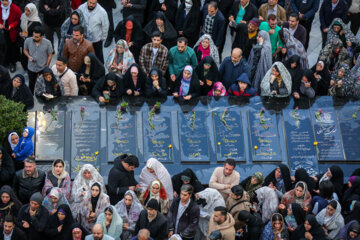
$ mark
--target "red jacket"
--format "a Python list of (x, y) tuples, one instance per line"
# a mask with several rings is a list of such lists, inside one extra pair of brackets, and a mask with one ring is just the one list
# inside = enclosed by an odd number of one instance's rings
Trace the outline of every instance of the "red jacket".
[[(10, 36), (12, 42), (16, 42), (18, 31), (18, 24), (19, 26), (21, 16), (21, 12), (20, 8), (16, 5), (12, 3), (10, 6), (10, 12), (9, 16), (7, 20), (8, 25), (11, 27), (9, 32)], [(2, 18), (2, 9), (0, 4), (0, 24), (4, 25), (4, 22)], [(5, 30), (7, 30), (6, 28)]]

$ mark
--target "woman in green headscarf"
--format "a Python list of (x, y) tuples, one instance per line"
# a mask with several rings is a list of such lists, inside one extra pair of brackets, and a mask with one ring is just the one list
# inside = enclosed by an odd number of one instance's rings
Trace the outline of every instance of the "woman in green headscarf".
[(255, 196), (255, 190), (259, 189), (263, 185), (264, 181), (264, 175), (260, 172), (256, 172), (251, 176), (250, 176), (244, 180), (240, 183), (243, 187), (249, 194), (250, 195), (250, 199), (253, 199)]
[(116, 44), (116, 48), (110, 51), (109, 55), (105, 63), (105, 67), (107, 68), (108, 72), (115, 72), (119, 77), (123, 76), (130, 66), (134, 63), (135, 63), (134, 57), (130, 50), (129, 49), (127, 42), (125, 40), (119, 39)]

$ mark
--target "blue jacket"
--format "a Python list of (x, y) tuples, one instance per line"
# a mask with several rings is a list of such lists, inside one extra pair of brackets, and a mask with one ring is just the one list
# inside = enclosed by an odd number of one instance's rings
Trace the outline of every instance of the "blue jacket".
[[(249, 79), (246, 73), (242, 73), (237, 79), (236, 83), (232, 84), (229, 89), (229, 93), (232, 95), (236, 96), (240, 96), (251, 97), (256, 96), (256, 92), (254, 88), (251, 87), (251, 84)], [(243, 82), (248, 84), (248, 85), (244, 91), (241, 91), (239, 86), (238, 83), (239, 82)]]
[(227, 90), (234, 83), (235, 83), (237, 79), (242, 73), (246, 73), (250, 79), (250, 68), (247, 62), (244, 57), (242, 57), (239, 63), (235, 66), (231, 60), (231, 57), (226, 57), (223, 61), (220, 66), (220, 73), (221, 81)]
[[(313, 20), (315, 15), (319, 8), (319, 5), (320, 1), (318, 0), (307, 0), (306, 7), (306, 11), (302, 14), (304, 14), (303, 19), (304, 20), (308, 21), (312, 21)], [(294, 12), (298, 14), (299, 14), (299, 9), (302, 3), (302, 0), (291, 0), (291, 7), (293, 11)]]
[[(220, 10), (218, 10), (214, 17), (214, 21), (212, 33), (211, 35), (212, 39), (217, 47), (220, 47), (224, 41), (225, 33), (226, 25), (225, 27), (226, 22), (224, 17)], [(206, 4), (203, 8), (203, 13), (202, 26), (204, 27), (206, 17), (208, 14), (208, 4)]]
[(332, 22), (334, 18), (340, 18), (345, 22), (346, 20), (348, 8), (347, 4), (344, 0), (340, 0), (334, 10), (335, 11), (332, 11), (332, 7), (331, 0), (324, 0), (324, 1), (321, 6), (319, 14), (320, 22), (320, 26), (321, 30), (322, 30), (329, 27)]
[(28, 157), (33, 154), (34, 150), (34, 145), (32, 141), (32, 138), (35, 132), (33, 127), (25, 127), (23, 131), (24, 132), (27, 128), (28, 130), (28, 135), (26, 138), (22, 136), (19, 141), (17, 145), (14, 150), (14, 152), (16, 156), (16, 160), (18, 161), (22, 161), (26, 159)]

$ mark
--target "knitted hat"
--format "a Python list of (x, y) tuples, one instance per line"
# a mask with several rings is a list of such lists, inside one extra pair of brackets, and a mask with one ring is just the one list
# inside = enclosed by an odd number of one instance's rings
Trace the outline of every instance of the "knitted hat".
[(257, 27), (261, 26), (260, 25), (260, 20), (259, 19), (254, 17), (255, 18), (252, 18), (249, 22), (256, 26)]
[(146, 207), (150, 209), (157, 210), (159, 208), (159, 204), (157, 200), (153, 198), (149, 200), (146, 206)]
[(33, 194), (32, 195), (30, 199), (30, 201), (34, 201), (40, 204), (41, 206), (43, 199), (42, 194), (39, 192), (37, 192)]

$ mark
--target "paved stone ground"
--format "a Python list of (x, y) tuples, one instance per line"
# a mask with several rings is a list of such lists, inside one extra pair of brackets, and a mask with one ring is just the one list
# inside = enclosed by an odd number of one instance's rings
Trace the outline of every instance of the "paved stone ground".
[[(307, 52), (308, 54), (308, 58), (310, 67), (315, 64), (321, 49), (322, 42), (320, 28), (320, 23), (318, 13), (318, 11), (313, 22), (312, 30), (310, 34), (310, 42), (309, 47)], [(116, 27), (118, 23), (122, 20), (122, 16), (121, 12), (122, 5), (120, 4), (120, 0), (116, 0), (117, 8), (113, 10), (114, 26)], [(228, 29), (227, 34), (226, 41), (222, 56), (223, 59), (231, 54), (231, 37)], [(113, 39), (113, 43), (109, 47), (104, 49), (104, 60), (108, 55), (109, 51), (115, 47), (115, 43)], [(21, 74), (27, 74), (22, 68), (19, 62), (17, 64), (17, 69), (16, 73), (12, 74), (12, 75), (20, 73)], [(57, 48), (55, 54), (53, 57), (51, 66), (55, 63), (57, 56)], [(55, 33), (54, 40), (57, 47), (57, 38)], [(357, 37), (360, 37), (360, 30), (357, 35)]]

